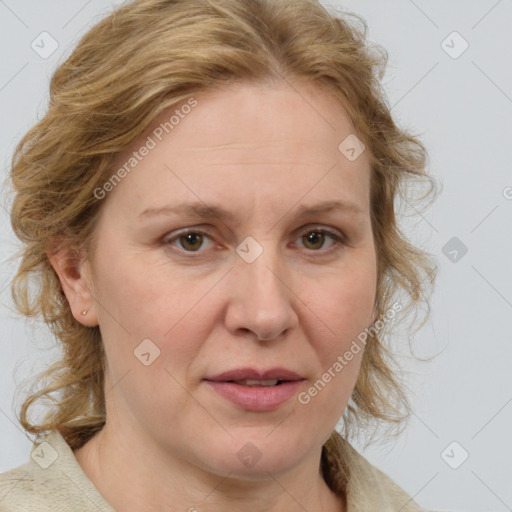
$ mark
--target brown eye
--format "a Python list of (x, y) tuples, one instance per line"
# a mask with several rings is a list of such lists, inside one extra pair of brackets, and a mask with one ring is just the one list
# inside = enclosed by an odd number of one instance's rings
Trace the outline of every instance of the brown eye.
[[(335, 232), (323, 229), (310, 229), (304, 233), (300, 237), (305, 248), (309, 249), (316, 252), (326, 252), (338, 245), (342, 245), (344, 241), (343, 237)], [(329, 247), (323, 251), (319, 251), (323, 248), (325, 240), (330, 238), (333, 242), (330, 247)]]
[(302, 237), (305, 242), (306, 246), (311, 249), (321, 249), (325, 240), (324, 233), (317, 231), (313, 231), (308, 234)]
[(187, 234), (183, 235), (178, 238), (182, 247), (186, 250), (195, 251), (200, 248), (203, 242), (203, 238), (201, 234), (192, 232)]
[(174, 236), (163, 239), (162, 244), (176, 247), (183, 252), (204, 252), (205, 247), (205, 242), (212, 241), (208, 234), (198, 231), (183, 231)]

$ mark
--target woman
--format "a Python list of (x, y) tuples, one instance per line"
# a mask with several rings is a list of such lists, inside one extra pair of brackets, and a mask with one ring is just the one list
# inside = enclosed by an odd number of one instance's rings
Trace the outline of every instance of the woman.
[[(122, 7), (89, 31), (52, 79), (49, 112), (20, 142), (11, 166), (13, 187), (12, 226), (25, 245), (12, 291), (17, 307), (25, 316), (41, 315), (63, 345), (62, 359), (46, 372), (43, 388), (29, 396), (20, 410), (20, 424), (38, 438), (29, 462), (0, 476), (0, 510), (287, 511), (422, 510), (406, 493), (350, 447), (350, 436), (379, 422), (399, 426), (409, 410), (381, 336), (410, 308), (424, 300), (435, 269), (427, 254), (408, 244), (395, 221), (393, 202), (409, 179), (432, 181), (425, 171), (425, 151), (417, 139), (395, 126), (378, 84), (385, 57), (367, 45), (363, 31), (330, 14), (314, 0), (137, 0)], [(31, 421), (28, 409), (42, 398), (54, 401), (45, 418)], [(31, 300), (27, 281), (35, 272), (41, 285)], [(334, 429), (342, 417), (342, 436)]]

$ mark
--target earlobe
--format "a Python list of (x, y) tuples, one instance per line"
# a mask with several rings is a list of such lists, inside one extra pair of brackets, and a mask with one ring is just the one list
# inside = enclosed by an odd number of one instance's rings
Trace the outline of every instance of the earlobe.
[(66, 247), (52, 253), (47, 252), (47, 256), (59, 279), (63, 291), (67, 299), (74, 317), (80, 323), (87, 326), (94, 326), (98, 325), (94, 299), (91, 290), (90, 278), (87, 269), (88, 264), (83, 254), (72, 248)]

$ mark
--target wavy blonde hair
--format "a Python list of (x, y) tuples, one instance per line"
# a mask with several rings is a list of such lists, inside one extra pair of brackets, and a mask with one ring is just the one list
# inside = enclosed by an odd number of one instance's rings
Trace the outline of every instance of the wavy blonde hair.
[[(66, 61), (57, 69), (51, 80), (48, 113), (20, 140), (13, 157), (10, 178), (13, 194), (11, 224), (16, 235), (23, 243), (19, 267), (12, 283), (12, 294), (17, 311), (28, 317), (42, 316), (62, 348), (62, 358), (37, 377), (36, 383), (21, 407), (19, 421), (27, 432), (39, 436), (51, 430), (59, 430), (72, 449), (81, 447), (105, 424), (104, 353), (99, 327), (87, 327), (75, 320), (47, 253), (65, 245), (92, 255), (94, 228), (102, 202), (96, 199), (93, 192), (111, 177), (115, 157), (128, 147), (162, 111), (176, 105), (197, 93), (236, 82), (262, 82), (304, 80), (323, 85), (343, 103), (371, 157), (371, 218), (378, 260), (377, 319), (387, 311), (400, 294), (404, 311), (427, 301), (436, 269), (429, 254), (412, 245), (401, 231), (395, 217), (395, 199), (410, 199), (407, 184), (425, 183), (430, 186), (423, 199), (435, 190), (435, 181), (426, 172), (426, 152), (418, 138), (396, 126), (380, 84), (386, 64), (386, 52), (366, 41), (366, 25), (358, 17), (340, 16), (328, 11), (315, 0), (136, 0), (122, 6), (89, 30)], [(391, 352), (375, 332), (370, 331), (355, 389), (343, 417), (347, 437), (355, 424), (359, 430), (375, 422), (400, 426), (411, 411)], [(49, 406), (43, 419), (31, 422), (27, 413), (31, 406), (41, 401)], [(325, 447), (336, 446), (335, 431)]]

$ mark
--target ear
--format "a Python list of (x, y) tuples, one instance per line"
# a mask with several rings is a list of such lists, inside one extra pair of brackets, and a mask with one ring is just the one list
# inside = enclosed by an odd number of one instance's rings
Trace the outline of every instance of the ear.
[(57, 274), (73, 315), (78, 322), (84, 325), (92, 327), (98, 325), (96, 305), (92, 291), (93, 289), (89, 261), (85, 259), (85, 254), (74, 248), (70, 247), (64, 247), (54, 252), (47, 251), (47, 255), (52, 266)]

